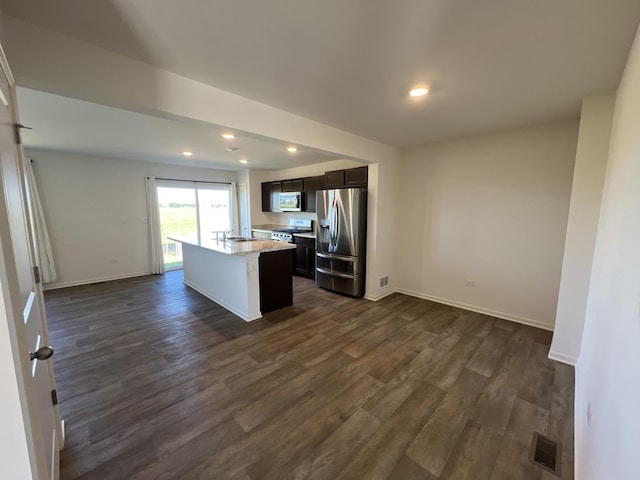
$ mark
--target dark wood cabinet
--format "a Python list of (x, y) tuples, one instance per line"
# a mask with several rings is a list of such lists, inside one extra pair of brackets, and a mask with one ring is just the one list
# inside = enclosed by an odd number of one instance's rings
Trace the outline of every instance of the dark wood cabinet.
[(345, 186), (350, 187), (366, 187), (368, 180), (368, 167), (364, 166), (345, 170)]
[(282, 180), (282, 192), (303, 192), (303, 179), (293, 179), (291, 180)]
[(286, 250), (282, 251), (261, 253), (259, 259), (259, 278), (260, 300), (260, 310), (262, 314), (293, 304), (293, 298), (292, 273), (294, 259), (293, 250)]
[(290, 179), (273, 182), (268, 182), (262, 183), (262, 212), (280, 212), (279, 203), (279, 197), (281, 192), (302, 192), (304, 197), (303, 204), (305, 212), (316, 212), (316, 193), (318, 190), (334, 188), (367, 187), (368, 175), (368, 167), (364, 166), (351, 169), (331, 171), (319, 176), (296, 179)]
[(262, 198), (262, 212), (271, 212), (271, 184), (266, 182), (261, 184)]
[(294, 234), (294, 243), (296, 244), (295, 259), (295, 273), (298, 275), (310, 278), (315, 278), (315, 258), (316, 254), (315, 245), (315, 239), (311, 238), (295, 236)]
[(308, 177), (303, 180), (303, 190), (305, 198), (305, 212), (316, 212), (316, 192), (323, 188), (323, 184), (324, 176), (319, 176), (315, 177)]
[(262, 192), (262, 212), (279, 212), (279, 196), (282, 191), (282, 182), (266, 182), (261, 184)]
[(339, 188), (362, 187), (367, 187), (368, 177), (368, 166), (349, 169), (326, 172), (324, 178), (325, 184), (325, 188)]
[(339, 188), (344, 186), (345, 180), (345, 170), (339, 170), (333, 171), (325, 172), (324, 178), (325, 188), (329, 189), (332, 188)]

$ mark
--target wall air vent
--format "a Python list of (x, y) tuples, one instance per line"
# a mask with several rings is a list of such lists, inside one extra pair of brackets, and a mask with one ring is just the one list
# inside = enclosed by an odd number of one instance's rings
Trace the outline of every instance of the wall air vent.
[(532, 438), (529, 459), (535, 464), (559, 477), (561, 474), (561, 445), (558, 443), (534, 431)]

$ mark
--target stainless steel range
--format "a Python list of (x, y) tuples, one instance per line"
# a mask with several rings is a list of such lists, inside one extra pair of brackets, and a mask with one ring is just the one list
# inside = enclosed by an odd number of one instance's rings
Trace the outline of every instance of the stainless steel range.
[(307, 233), (312, 232), (312, 220), (308, 219), (291, 219), (289, 223), (289, 228), (285, 228), (273, 231), (272, 234), (271, 239), (274, 240), (292, 243), (293, 241), (293, 233)]

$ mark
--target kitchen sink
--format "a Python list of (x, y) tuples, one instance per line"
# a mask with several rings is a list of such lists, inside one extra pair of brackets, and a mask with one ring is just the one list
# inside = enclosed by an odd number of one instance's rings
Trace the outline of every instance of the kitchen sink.
[(226, 237), (226, 239), (224, 240), (231, 242), (244, 242), (258, 240), (253, 238), (247, 237)]

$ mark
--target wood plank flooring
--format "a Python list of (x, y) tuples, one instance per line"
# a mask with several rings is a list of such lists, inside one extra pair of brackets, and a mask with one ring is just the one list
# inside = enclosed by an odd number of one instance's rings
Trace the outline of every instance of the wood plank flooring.
[(563, 443), (562, 479), (573, 479), (573, 368), (546, 359), (552, 334), (534, 328), (394, 293), (379, 302), (348, 298), (318, 289), (310, 280), (294, 277), (294, 305), (271, 313), (259, 320), (248, 324), (182, 284), (181, 270), (161, 276), (151, 276), (46, 292), (46, 299), (61, 412), (66, 421), (67, 443), (61, 454), (62, 479), (354, 479), (527, 479), (546, 480), (557, 478), (529, 462), (528, 452), (533, 430)]

